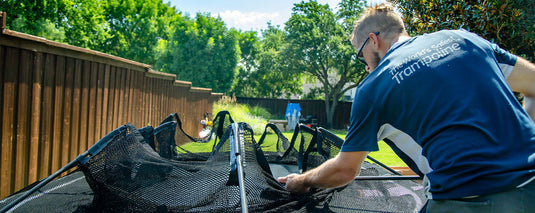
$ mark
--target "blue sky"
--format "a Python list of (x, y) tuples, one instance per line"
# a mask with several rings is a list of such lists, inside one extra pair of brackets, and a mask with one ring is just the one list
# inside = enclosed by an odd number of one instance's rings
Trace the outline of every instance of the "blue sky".
[[(177, 10), (190, 14), (193, 18), (197, 12), (208, 12), (215, 16), (219, 15), (230, 29), (232, 27), (246, 31), (252, 30), (257, 31), (267, 28), (267, 22), (270, 21), (274, 26), (278, 25), (282, 26), (291, 16), (292, 8), (295, 3), (301, 2), (301, 0), (163, 0), (163, 3), (170, 2), (171, 6), (175, 6)], [(318, 0), (318, 2), (323, 4), (327, 3), (336, 12), (338, 3), (342, 0)], [(367, 1), (373, 3), (378, 2), (384, 2), (384, 0), (369, 0)]]

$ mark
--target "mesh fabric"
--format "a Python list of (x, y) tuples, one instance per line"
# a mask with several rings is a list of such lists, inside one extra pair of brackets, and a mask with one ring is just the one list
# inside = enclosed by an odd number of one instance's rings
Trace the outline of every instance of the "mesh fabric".
[[(85, 177), (83, 182), (87, 191), (80, 192), (80, 205), (76, 208), (71, 205), (68, 209), (52, 203), (46, 204), (59, 212), (240, 212), (244, 209), (240, 202), (240, 188), (236, 172), (231, 169), (230, 143), (232, 118), (227, 112), (216, 116), (210, 140), (189, 137), (182, 129), (178, 116), (167, 117), (157, 128), (147, 127), (137, 129), (131, 124), (126, 125), (128, 129), (115, 136), (102, 151), (80, 167)], [(289, 193), (275, 178), (291, 173), (310, 170), (338, 154), (343, 140), (325, 129), (319, 128), (313, 129), (299, 124), (290, 141), (273, 125), (269, 125), (257, 144), (251, 126), (245, 123), (237, 123), (242, 134), (244, 152), (239, 154), (243, 157), (244, 183), (248, 212), (416, 212), (425, 202), (422, 185), (409, 180), (355, 180), (346, 186), (333, 189), (312, 189), (309, 193), (300, 195)], [(364, 162), (361, 172), (361, 176), (392, 176), (391, 172), (375, 164)], [(28, 202), (18, 209), (30, 209), (33, 202)], [(92, 202), (88, 204), (87, 200), (92, 194)], [(198, 149), (201, 145), (209, 148)], [(70, 178), (67, 176), (57, 181)], [(32, 205), (37, 205), (37, 198)], [(181, 141), (177, 138), (188, 138)]]

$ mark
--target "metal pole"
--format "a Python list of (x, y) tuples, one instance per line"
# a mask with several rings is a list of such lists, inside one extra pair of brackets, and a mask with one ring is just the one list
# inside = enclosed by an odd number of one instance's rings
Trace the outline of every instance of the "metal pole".
[(423, 178), (419, 176), (357, 176), (356, 175), (355, 180), (420, 180)]
[(231, 159), (232, 159), (234, 155), (234, 162), (230, 162), (233, 163), (237, 166), (238, 179), (239, 183), (241, 203), (242, 209), (242, 213), (248, 213), (246, 193), (245, 189), (244, 178), (243, 168), (242, 161), (243, 145), (244, 147), (243, 140), (243, 132), (244, 131), (239, 128), (237, 123), (232, 123), (232, 127), (234, 135), (233, 139), (234, 139), (231, 143), (231, 150), (233, 151), (231, 154)]
[(367, 158), (377, 164), (391, 172), (398, 175), (403, 175), (398, 172), (389, 167), (375, 159), (370, 156), (367, 156)]

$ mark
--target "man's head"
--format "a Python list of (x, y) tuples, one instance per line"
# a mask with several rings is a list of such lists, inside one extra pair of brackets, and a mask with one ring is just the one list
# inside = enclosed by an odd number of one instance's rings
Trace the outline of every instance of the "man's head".
[(366, 58), (366, 65), (374, 70), (383, 55), (380, 55), (378, 51), (365, 51), (370, 44), (377, 48), (389, 50), (393, 40), (398, 38), (400, 34), (405, 33), (404, 23), (399, 15), (395, 13), (393, 5), (389, 3), (384, 3), (373, 7), (367, 8), (363, 15), (355, 22), (355, 26), (350, 39), (353, 46), (358, 52), (361, 48), (361, 55), (357, 56)]

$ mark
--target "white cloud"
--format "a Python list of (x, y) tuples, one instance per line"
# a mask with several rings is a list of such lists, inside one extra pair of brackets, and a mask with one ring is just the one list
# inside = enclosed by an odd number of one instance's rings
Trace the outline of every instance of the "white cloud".
[(342, 1), (340, 0), (319, 0), (318, 2), (321, 4), (328, 4), (331, 9), (333, 9), (333, 12), (337, 12), (338, 10), (338, 4)]
[(267, 22), (271, 21), (272, 25), (282, 25), (286, 21), (284, 17), (281, 16), (279, 12), (268, 13), (266, 12), (244, 12), (236, 10), (227, 10), (213, 16), (220, 16), (229, 28), (233, 27), (237, 29), (258, 31), (261, 29), (267, 29)]

